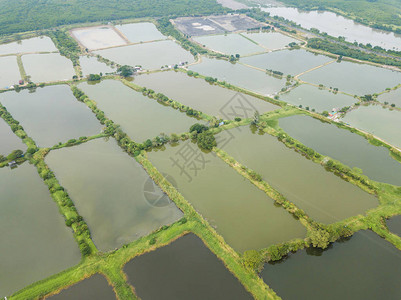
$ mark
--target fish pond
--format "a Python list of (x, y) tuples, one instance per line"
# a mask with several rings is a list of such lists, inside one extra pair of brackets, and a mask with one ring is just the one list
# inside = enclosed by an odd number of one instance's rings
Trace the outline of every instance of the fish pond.
[(14, 118), (20, 122), (29, 136), (34, 139), (40, 147), (50, 147), (60, 142), (67, 142), (69, 139), (100, 134), (102, 127), (92, 112), (87, 108), (85, 104), (78, 102), (67, 85), (57, 85), (41, 88), (37, 88), (35, 92), (31, 92), (25, 89), (19, 92), (8, 92), (0, 94), (0, 102), (4, 105)]
[(97, 51), (95, 53), (100, 55), (107, 59), (108, 59), (122, 65), (140, 66), (144, 69), (150, 70), (159, 69), (167, 65), (172, 66), (181, 62), (193, 62), (194, 58), (189, 52), (180, 47), (180, 45), (173, 41), (167, 40), (168, 41), (163, 41), (133, 45), (129, 46), (113, 48)]
[(82, 45), (89, 50), (93, 50), (98, 49), (119, 46), (126, 45), (127, 41), (111, 26), (98, 26), (94, 27), (90, 27), (82, 28), (75, 29), (71, 31), (72, 36)]
[(124, 85), (122, 82), (114, 80), (107, 80), (95, 85), (86, 83), (81, 83), (78, 87), (84, 91), (92, 100), (96, 101), (98, 108), (104, 111), (107, 117), (108, 117), (121, 126), (122, 130), (137, 142), (143, 142), (148, 139), (152, 139), (162, 133), (168, 134), (188, 132), (191, 125), (198, 122), (198, 120), (168, 106), (161, 104)]
[(167, 39), (167, 37), (157, 30), (156, 26), (152, 23), (146, 22), (141, 23), (135, 23), (118, 25), (114, 27), (119, 30), (131, 43), (137, 43), (153, 41)]
[(340, 91), (360, 96), (367, 94), (379, 93), (383, 91), (387, 88), (391, 88), (401, 83), (401, 72), (394, 71), (365, 64), (343, 61), (340, 63), (336, 62), (305, 74), (300, 77), (301, 80), (316, 84), (322, 84), (327, 87), (338, 88)]
[(223, 141), (218, 141), (218, 145), (241, 163), (261, 174), (264, 180), (281, 193), (289, 200), (305, 211), (313, 220), (325, 223), (332, 223), (361, 213), (378, 205), (378, 201), (374, 196), (367, 193), (355, 186), (341, 179), (332, 173), (325, 170), (322, 166), (307, 159), (293, 150), (288, 148), (274, 137), (267, 134), (261, 135), (257, 132), (253, 132), (251, 127), (245, 127), (235, 128), (219, 134), (232, 134)]
[(353, 105), (354, 103), (359, 101), (359, 100), (347, 95), (340, 93), (334, 93), (324, 89), (320, 89), (314, 86), (303, 84), (286, 93), (280, 95), (280, 100), (287, 102), (296, 106), (302, 105), (302, 107), (309, 107), (310, 110), (314, 109), (318, 112), (326, 111), (331, 112), (333, 108), (339, 109), (344, 107)]
[(202, 240), (193, 234), (189, 234), (182, 237), (168, 245), (150, 252), (140, 255), (129, 262), (125, 265), (124, 270), (138, 297), (142, 299), (162, 299), (166, 300), (189, 299), (197, 300), (210, 299), (253, 299), (237, 279), (226, 269), (224, 265), (205, 245)]
[(0, 191), (1, 195), (0, 206), (0, 264), (1, 268), (0, 277), (0, 297), (8, 296), (25, 286), (73, 266), (79, 262), (81, 258), (78, 246), (74, 240), (72, 232), (65, 224), (64, 219), (60, 213), (56, 204), (51, 197), (47, 188), (39, 176), (35, 167), (26, 162), (15, 169), (10, 169), (5, 167), (0, 169)]
[(334, 59), (326, 56), (320, 55), (301, 49), (298, 50), (284, 50), (278, 51), (241, 58), (239, 62), (249, 65), (265, 70), (268, 69), (268, 70), (279, 71), (286, 75), (290, 75), (294, 76), (306, 71), (324, 64)]
[(303, 250), (289, 256), (281, 262), (266, 265), (261, 275), (264, 281), (284, 299), (308, 299), (312, 300), (329, 299), (353, 299), (358, 300), (391, 299), (401, 299), (401, 253), (394, 246), (371, 231), (361, 231), (354, 234), (350, 239), (337, 242), (333, 244), (326, 250), (312, 249)]
[(210, 115), (217, 116), (226, 119), (233, 119), (236, 117), (246, 118), (253, 117), (255, 109), (262, 113), (278, 109), (279, 107), (263, 100), (214, 85), (210, 84), (203, 79), (191, 77), (184, 73), (171, 71), (143, 75), (135, 77), (134, 83), (140, 86), (152, 89), (156, 92), (161, 92), (170, 98), (194, 109)]
[(389, 104), (395, 104), (396, 107), (401, 108), (401, 88), (397, 88), (399, 89), (388, 91), (390, 92), (386, 92), (378, 96), (377, 100), (383, 103), (387, 102)]
[[(305, 234), (305, 228), (287, 212), (283, 209), (274, 205), (274, 201), (252, 184), (219, 158), (211, 153), (203, 153), (196, 145), (188, 141), (175, 147), (170, 146), (163, 150), (149, 153), (149, 160), (162, 172), (168, 174), (173, 178), (178, 190), (184, 197), (188, 201), (209, 221), (224, 238), (226, 242), (236, 250), (241, 252), (246, 250), (266, 248), (270, 245), (296, 238), (302, 238)], [(192, 157), (190, 161), (185, 158)]]
[(285, 85), (286, 80), (282, 78), (274, 77), (267, 74), (263, 71), (247, 67), (239, 63), (234, 64), (223, 60), (213, 59), (202, 57), (202, 61), (200, 64), (196, 64), (189, 66), (190, 70), (194, 71), (206, 76), (210, 76), (216, 78), (220, 81), (226, 81), (226, 82), (251, 91), (264, 95), (271, 95), (281, 90)]
[(10, 56), (8, 57), (0, 57), (0, 89), (6, 88), (19, 83), (19, 80), (21, 80), (21, 77), (17, 62), (17, 60), (15, 56)]
[(50, 52), (57, 51), (57, 49), (50, 38), (41, 36), (43, 37), (37, 37), (28, 39), (24, 39), (20, 41), (4, 44), (0, 44), (0, 55), (11, 54), (29, 53), (44, 52)]
[(58, 300), (81, 299), (111, 300), (116, 298), (116, 297), (112, 287), (108, 283), (105, 277), (99, 274), (96, 274), (91, 277), (83, 280), (63, 290), (59, 293), (55, 295), (45, 298), (51, 300)]
[(115, 69), (97, 60), (97, 58), (88, 56), (81, 56), (79, 60), (83, 75), (95, 74), (104, 73), (102, 74), (109, 73), (116, 71)]
[(356, 167), (362, 169), (363, 174), (374, 180), (401, 186), (401, 164), (390, 156), (388, 148), (382, 147), (378, 147), (371, 144), (363, 137), (359, 135), (313, 118), (301, 115), (279, 119), (279, 126), (283, 129), (292, 137), (323, 155), (329, 156), (347, 165), (352, 168)]
[(1, 139), (0, 148), (0, 155), (2, 155), (6, 156), (15, 150), (25, 150), (26, 146), (18, 136), (13, 133), (9, 125), (1, 118), (0, 119), (0, 135)]
[(352, 126), (363, 130), (373, 134), (383, 139), (387, 142), (401, 149), (401, 132), (399, 129), (401, 126), (401, 111), (391, 110), (378, 105), (370, 105), (368, 106), (362, 106), (357, 109), (347, 113), (343, 119), (344, 122), (348, 123)]
[(57, 53), (53, 53), (49, 54), (43, 54), (23, 55), (22, 60), (26, 73), (34, 83), (56, 81), (71, 80), (74, 75), (76, 75), (71, 61), (65, 57)]
[(240, 34), (227, 34), (225, 35), (212, 35), (196, 37), (195, 36), (194, 40), (202, 45), (206, 46), (209, 49), (218, 52), (230, 55), (240, 54), (241, 56), (263, 52), (267, 50), (260, 46), (255, 42), (253, 42), (245, 38)]
[(242, 36), (243, 36), (266, 48), (270, 50), (280, 49), (285, 47), (289, 45), (291, 43), (299, 43), (299, 40), (297, 40), (293, 38), (283, 34), (276, 32), (251, 32), (247, 33), (243, 33)]
[(392, 233), (396, 234), (401, 237), (401, 215), (397, 215), (399, 216), (395, 216), (386, 221), (388, 228)]
[(86, 221), (90, 229), (94, 242), (101, 251), (108, 251), (133, 241), (163, 226), (174, 222), (182, 217), (181, 211), (172, 203), (166, 199), (166, 205), (160, 207), (152, 204), (152, 197), (163, 194), (137, 162), (121, 150), (113, 138), (107, 142), (102, 139), (96, 139), (78, 146), (51, 151), (46, 158), (46, 162), (59, 180), (61, 185), (66, 188), (72, 200), (80, 213)]

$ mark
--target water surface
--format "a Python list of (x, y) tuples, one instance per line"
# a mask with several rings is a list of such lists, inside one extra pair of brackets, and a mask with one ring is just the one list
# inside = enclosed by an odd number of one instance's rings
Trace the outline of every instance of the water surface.
[(18, 149), (21, 150), (25, 150), (26, 146), (18, 136), (13, 133), (10, 127), (4, 120), (5, 119), (0, 118), (0, 135), (1, 139), (0, 148), (0, 155), (2, 155), (6, 156), (12, 152), (13, 151)]
[(1, 241), (0, 246), (0, 297), (8, 296), (25, 286), (59, 272), (80, 262), (81, 255), (70, 228), (65, 225), (64, 218), (60, 214), (57, 206), (51, 197), (47, 188), (37, 173), (36, 168), (26, 162), (12, 170), (6, 167), (0, 169), (0, 237)]
[(217, 146), (222, 148), (241, 163), (247, 166), (262, 175), (263, 179), (270, 184), (310, 216), (313, 220), (325, 223), (332, 223), (361, 213), (378, 205), (378, 201), (374, 196), (367, 193), (355, 186), (341, 179), (332, 173), (327, 171), (320, 165), (308, 160), (293, 150), (288, 148), (274, 137), (267, 134), (262, 136), (256, 133), (252, 133), (249, 127), (241, 127), (239, 132), (238, 128), (229, 130), (232, 136), (228, 143), (219, 142)]
[(244, 55), (258, 53), (267, 51), (265, 49), (241, 36), (240, 34), (230, 34), (226, 35), (215, 35), (201, 36), (193, 38), (196, 42), (201, 44), (214, 51), (230, 55), (240, 54), (241, 56)]
[(149, 153), (149, 159), (160, 171), (169, 174), (174, 180), (178, 190), (195, 208), (202, 215), (209, 221), (224, 238), (226, 242), (236, 250), (241, 251), (265, 248), (272, 244), (289, 240), (297, 237), (302, 238), (305, 234), (305, 228), (282, 208), (274, 206), (273, 200), (243, 177), (219, 158), (210, 153), (206, 154), (200, 151), (196, 144), (188, 141), (178, 146), (174, 147), (169, 146), (163, 151)]
[(371, 179), (374, 180), (401, 186), (401, 163), (391, 158), (388, 149), (384, 147), (379, 147), (371, 145), (365, 138), (351, 132), (306, 116), (299, 115), (280, 119), (279, 124), (288, 134), (302, 143), (323, 155), (329, 156), (351, 167), (356, 167), (362, 169), (363, 173)]
[(233, 64), (227, 61), (202, 57), (202, 63), (189, 66), (189, 69), (199, 73), (203, 75), (217, 78), (221, 81), (226, 81), (226, 82), (237, 86), (264, 95), (271, 95), (278, 92), (285, 84), (285, 79), (282, 79), (268, 75), (263, 71), (250, 68), (238, 63)]
[(367, 26), (357, 23), (350, 19), (345, 18), (334, 13), (326, 11), (303, 11), (295, 8), (285, 7), (275, 7), (271, 8), (264, 8), (263, 10), (271, 13), (272, 16), (280, 16), (295, 22), (303, 27), (308, 29), (315, 28), (319, 29), (321, 32), (325, 32), (332, 36), (336, 37), (341, 36), (345, 37), (347, 41), (352, 42), (356, 41), (365, 44), (369, 43), (374, 46), (379, 46), (386, 49), (401, 49), (401, 35), (395, 34), (391, 32), (383, 31), (371, 28)]
[(260, 68), (264, 70), (268, 69), (270, 70), (283, 72), (286, 75), (290, 75), (294, 76), (313, 68), (333, 60), (329, 57), (315, 54), (311, 52), (301, 49), (297, 50), (284, 50), (242, 58), (239, 62)]
[(107, 142), (102, 139), (97, 139), (78, 146), (51, 151), (46, 158), (49, 167), (54, 171), (62, 186), (66, 188), (72, 200), (90, 228), (94, 242), (101, 251), (108, 251), (122, 246), (150, 233), (163, 225), (169, 224), (181, 218), (182, 214), (174, 204), (170, 202), (164, 207), (152, 206), (145, 196), (145, 186), (151, 186), (153, 195), (162, 195), (160, 189), (154, 185), (140, 165), (132, 158), (122, 151), (113, 138)]
[(347, 241), (334, 243), (330, 248), (324, 251), (314, 250), (303, 250), (291, 255), (283, 262), (272, 265), (267, 263), (262, 273), (263, 280), (284, 299), (334, 299), (353, 299), (357, 300), (392, 299), (401, 299), (401, 271), (401, 252), (392, 245), (371, 231), (361, 231), (354, 234), (351, 239)]
[(0, 89), (6, 88), (11, 86), (12, 85), (18, 84), (21, 77), (18, 66), (16, 57), (14, 56), (10, 56), (8, 57), (0, 57)]
[(71, 61), (65, 57), (57, 53), (53, 53), (49, 54), (40, 54), (26, 55), (22, 56), (22, 61), (27, 75), (31, 77), (31, 81), (36, 83), (45, 82), (59, 81), (66, 80), (71, 80), (74, 75), (76, 75)]
[(166, 39), (167, 37), (157, 30), (156, 26), (153, 23), (146, 22), (142, 23), (136, 23), (120, 25), (114, 26), (125, 35), (131, 43), (135, 43), (151, 41)]
[(84, 103), (78, 102), (67, 85), (58, 85), (42, 88), (38, 88), (32, 93), (27, 90), (23, 90), (19, 92), (8, 92), (0, 95), (0, 101), (7, 109), (14, 118), (19, 121), (28, 135), (41, 147), (50, 147), (60, 142), (66, 142), (70, 139), (99, 134), (102, 127), (94, 115)]
[(401, 149), (401, 132), (399, 129), (401, 126), (401, 112), (384, 108), (379, 105), (371, 105), (369, 106), (362, 106), (357, 109), (347, 113), (343, 119), (344, 122), (348, 123), (352, 126), (363, 130), (373, 134), (393, 145)]
[(193, 234), (188, 234), (166, 246), (137, 257), (125, 265), (124, 271), (128, 276), (129, 282), (134, 286), (136, 294), (142, 299), (163, 299), (168, 300), (191, 299), (195, 300), (212, 299), (252, 299), (251, 295), (247, 292), (237, 279), (226, 269), (221, 261), (204, 245), (203, 241)]
[(83, 280), (53, 296), (48, 297), (47, 299), (56, 300), (82, 299), (90, 299), (107, 300), (116, 299), (113, 289), (108, 283), (104, 276), (99, 274), (96, 274), (91, 277)]
[(190, 53), (182, 48), (176, 43), (170, 40), (157, 42), (146, 43), (122, 47), (107, 49), (94, 52), (110, 60), (122, 65), (128, 65), (133, 66), (140, 65), (142, 68), (151, 70), (160, 68), (165, 65), (172, 66), (181, 62), (193, 62), (194, 58)]
[(107, 80), (95, 85), (83, 83), (78, 86), (93, 100), (96, 101), (98, 108), (104, 111), (107, 117), (122, 126), (122, 130), (128, 134), (133, 139), (138, 142), (142, 142), (148, 139), (152, 139), (161, 133), (167, 134), (188, 132), (191, 125), (200, 121), (168, 106), (164, 106), (156, 101), (145, 96), (124, 85), (121, 81)]
[(322, 84), (327, 87), (338, 88), (340, 91), (361, 96), (366, 94), (370, 94), (382, 92), (387, 88), (391, 88), (401, 83), (401, 72), (394, 71), (365, 64), (343, 61), (340, 63), (336, 62), (310, 72), (300, 77), (301, 80), (316, 84)]
[(280, 95), (280, 100), (290, 103), (297, 106), (301, 105), (304, 107), (309, 107), (311, 111), (313, 109), (319, 112), (327, 111), (331, 112), (333, 108), (340, 109), (346, 106), (350, 106), (359, 100), (344, 94), (340, 93), (335, 94), (324, 89), (320, 89), (314, 86), (306, 84), (302, 84), (289, 92), (284, 94)]
[(135, 83), (141, 86), (155, 90), (156, 92), (160, 92), (172, 99), (207, 114), (220, 117), (224, 119), (233, 119), (236, 117), (246, 118), (253, 117), (254, 111), (257, 110), (262, 113), (278, 109), (279, 107), (265, 101), (221, 87), (207, 83), (204, 79), (189, 77), (186, 73), (170, 71), (172, 72), (162, 72), (150, 74), (146, 74), (135, 77)]

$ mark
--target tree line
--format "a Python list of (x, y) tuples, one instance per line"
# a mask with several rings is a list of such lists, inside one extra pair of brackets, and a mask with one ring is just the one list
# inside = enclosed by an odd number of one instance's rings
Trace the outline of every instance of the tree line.
[(134, 0), (83, 0), (79, 1), (49, 0), (44, 1), (32, 0), (9, 1), (5, 0), (0, 0), (0, 35), (12, 34), (13, 33), (37, 30), (41, 30), (68, 24), (117, 20), (129, 18), (176, 16), (204, 15), (216, 13), (223, 13), (230, 10), (223, 7), (214, 0)]

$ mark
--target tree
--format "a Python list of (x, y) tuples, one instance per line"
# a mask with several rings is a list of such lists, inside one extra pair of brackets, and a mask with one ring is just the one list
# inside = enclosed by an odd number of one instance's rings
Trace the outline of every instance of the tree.
[(14, 160), (21, 157), (23, 155), (23, 151), (21, 150), (14, 150), (14, 151), (10, 153), (7, 157), (8, 160)]
[(208, 131), (206, 131), (201, 133), (200, 133), (197, 138), (198, 145), (201, 149), (208, 150), (212, 150), (214, 146), (218, 145), (217, 144), (214, 136), (212, 132)]
[(322, 114), (323, 116), (328, 117), (329, 115), (328, 111), (323, 111)]
[(263, 261), (263, 257), (258, 251), (254, 250), (248, 250), (250, 251), (245, 251), (242, 258), (243, 265), (247, 268), (254, 271), (258, 270), (261, 265), (261, 264)]
[(198, 123), (194, 123), (196, 124), (193, 124), (190, 128), (189, 132), (191, 133), (195, 131), (198, 133), (201, 133), (208, 130), (209, 129), (206, 125)]
[(121, 76), (126, 77), (132, 76), (134, 74), (134, 70), (131, 66), (125, 65), (117, 69), (117, 74), (118, 72)]
[(253, 119), (251, 123), (253, 125), (257, 125), (259, 123), (260, 119), (260, 115), (258, 111), (256, 111), (255, 110)]
[(313, 231), (312, 231), (309, 236), (310, 242), (312, 243), (313, 247), (318, 247), (324, 249), (329, 245), (329, 243), (330, 233), (323, 229), (318, 229)]
[(88, 81), (99, 81), (101, 78), (101, 76), (97, 74), (89, 74), (88, 79)]

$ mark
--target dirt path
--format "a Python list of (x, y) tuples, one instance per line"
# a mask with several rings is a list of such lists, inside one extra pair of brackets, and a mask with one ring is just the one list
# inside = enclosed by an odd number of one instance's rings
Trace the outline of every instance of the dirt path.
[(337, 61), (338, 60), (333, 60), (318, 66), (310, 69), (299, 74), (293, 77), (296, 79), (301, 76), (312, 71), (316, 70), (320, 68), (328, 65), (333, 63)]

